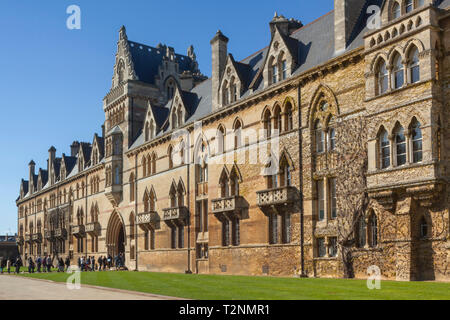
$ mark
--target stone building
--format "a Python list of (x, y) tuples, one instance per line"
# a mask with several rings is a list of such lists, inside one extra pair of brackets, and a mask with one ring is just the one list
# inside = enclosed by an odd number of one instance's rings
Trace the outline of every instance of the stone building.
[(56, 156), (55, 148), (50, 148), (47, 168), (37, 172), (33, 160), (29, 165), (29, 179), (21, 181), (18, 209), (18, 242), (22, 255), (55, 254), (73, 257), (124, 253), (129, 270), (226, 274), (325, 277), (366, 277), (369, 266), (378, 266), (384, 279), (411, 280), (450, 280), (449, 161), (450, 35), (450, 0), (334, 0), (335, 10), (308, 24), (276, 14), (269, 26), (271, 40), (268, 46), (240, 62), (228, 51), (228, 38), (219, 31), (212, 39), (212, 76), (208, 79), (199, 71), (193, 46), (183, 56), (164, 44), (152, 47), (128, 40), (125, 28), (120, 29), (111, 90), (103, 100), (105, 120), (101, 136), (95, 135), (92, 142), (73, 142), (69, 155)]

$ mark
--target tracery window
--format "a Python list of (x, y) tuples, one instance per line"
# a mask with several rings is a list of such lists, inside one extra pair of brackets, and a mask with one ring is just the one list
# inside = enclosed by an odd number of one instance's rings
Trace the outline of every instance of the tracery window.
[(385, 61), (381, 60), (378, 65), (377, 70), (377, 78), (378, 94), (382, 94), (388, 91), (388, 82), (389, 76)]
[(419, 55), (418, 50), (419, 49), (415, 48), (410, 51), (409, 56), (409, 65), (408, 65), (410, 76), (410, 83), (415, 83), (420, 81), (420, 74)]
[(395, 134), (396, 152), (396, 165), (399, 166), (405, 165), (407, 161), (407, 149), (406, 138), (405, 133), (403, 127), (399, 126), (396, 130)]
[(401, 88), (404, 84), (404, 67), (401, 56), (397, 53), (394, 58), (393, 61), (393, 89), (397, 89)]

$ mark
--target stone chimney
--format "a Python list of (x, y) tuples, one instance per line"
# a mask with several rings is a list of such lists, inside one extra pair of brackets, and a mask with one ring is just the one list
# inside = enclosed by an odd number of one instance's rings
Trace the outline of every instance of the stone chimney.
[(53, 185), (54, 183), (55, 182), (51, 173), (53, 168), (56, 152), (55, 146), (54, 148), (53, 146), (47, 151), (49, 152), (48, 167), (48, 175), (50, 183), (50, 185)]
[(105, 136), (105, 125), (103, 125), (101, 126), (102, 132), (102, 138), (106, 137)]
[(32, 159), (29, 164), (29, 190), (30, 194), (32, 194), (34, 189), (34, 183), (35, 167), (35, 163)]
[(337, 55), (344, 52), (347, 47), (351, 34), (356, 23), (362, 11), (365, 1), (357, 0), (334, 0), (334, 12), (335, 26), (334, 30), (335, 38), (335, 54)]
[(74, 141), (71, 146), (71, 157), (75, 157), (78, 153), (79, 152), (80, 144), (78, 141)]
[(219, 105), (219, 91), (220, 83), (225, 67), (228, 53), (227, 50), (227, 46), (229, 39), (219, 30), (211, 41), (210, 43), (212, 48), (212, 106), (213, 110), (217, 110), (220, 106)]

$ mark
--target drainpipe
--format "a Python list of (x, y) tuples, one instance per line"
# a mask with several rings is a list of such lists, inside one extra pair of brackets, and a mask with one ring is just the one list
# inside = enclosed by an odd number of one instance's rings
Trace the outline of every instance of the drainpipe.
[(300, 196), (299, 200), (300, 222), (300, 250), (301, 255), (300, 259), (301, 271), (300, 277), (306, 277), (305, 271), (304, 260), (304, 216), (303, 193), (303, 169), (302, 140), (302, 129), (301, 106), (301, 87), (298, 83), (298, 95), (297, 99), (298, 111), (298, 128), (299, 164), (299, 196)]
[[(188, 268), (186, 272), (188, 274), (192, 274), (191, 267), (191, 263), (190, 250), (191, 252), (190, 245), (190, 235), (191, 215), (190, 204), (191, 200), (190, 187), (190, 161), (191, 157), (189, 152), (187, 152), (188, 157), (187, 164), (187, 187), (188, 201), (187, 205), (188, 213), (188, 237), (187, 242), (188, 246), (187, 255), (188, 255), (187, 260)], [(190, 150), (190, 143), (189, 138), (186, 144), (188, 146), (188, 150)]]
[(134, 193), (135, 193), (134, 197), (135, 203), (135, 216), (134, 214), (135, 222), (135, 261), (136, 265), (135, 267), (135, 271), (138, 271), (138, 228), (137, 224), (138, 206), (138, 175), (137, 177), (138, 171), (137, 167), (138, 165), (138, 160), (137, 162), (138, 157), (136, 153), (135, 158), (135, 177), (134, 181), (135, 185), (135, 189)]

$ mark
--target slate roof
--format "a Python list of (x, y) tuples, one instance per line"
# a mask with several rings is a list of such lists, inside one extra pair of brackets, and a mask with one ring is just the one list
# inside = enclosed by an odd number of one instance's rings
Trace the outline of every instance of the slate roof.
[[(131, 41), (128, 41), (130, 49), (131, 56), (134, 64), (134, 68), (139, 80), (151, 84), (155, 84), (155, 78), (158, 74), (158, 69), (166, 55), (166, 46), (161, 46), (157, 48)], [(181, 74), (184, 71), (193, 71), (193, 62), (191, 58), (187, 56), (178, 54), (174, 54), (176, 62), (179, 64), (179, 70)]]

